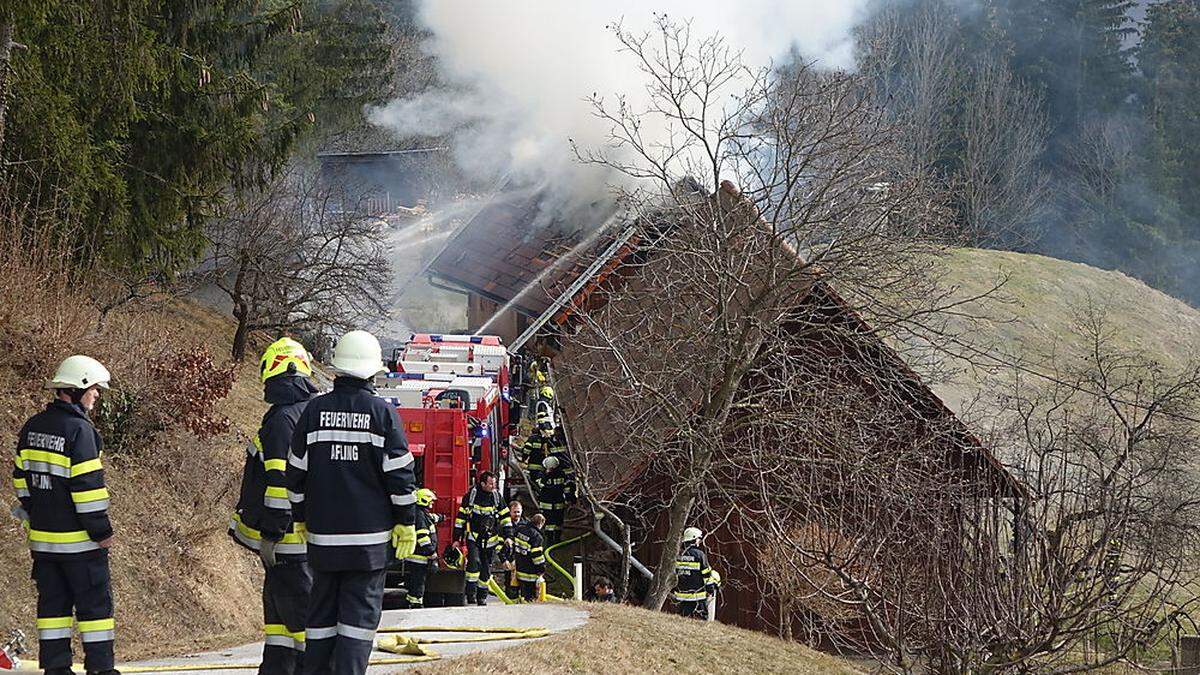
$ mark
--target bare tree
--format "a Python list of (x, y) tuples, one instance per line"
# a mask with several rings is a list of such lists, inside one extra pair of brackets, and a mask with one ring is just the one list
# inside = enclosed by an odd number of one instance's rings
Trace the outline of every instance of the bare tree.
[[(1169, 376), (1141, 355), (1117, 351), (1100, 315), (1088, 310), (1077, 325), (1088, 341), (1080, 362), (1040, 378), (1034, 387), (1018, 377), (1012, 391), (1001, 394), (1003, 418), (1016, 421), (996, 436), (1020, 490), (998, 490), (990, 472), (966, 472), (937, 451), (946, 428), (919, 429), (862, 399), (863, 388), (849, 387), (833, 366), (812, 361), (792, 371), (802, 379), (772, 382), (765, 403), (780, 411), (746, 435), (740, 471), (758, 477), (757, 490), (730, 495), (729, 502), (743, 511), (741, 537), (772, 542), (772, 561), (783, 566), (763, 588), (788, 587), (820, 611), (783, 616), (782, 623), (802, 622), (806, 638), (818, 634), (855, 650), (883, 648), (884, 664), (897, 671), (1068, 673), (1135, 659), (1169, 636), (1172, 627), (1196, 608), (1194, 553), (1200, 531), (1195, 466), (1200, 370)], [(802, 380), (822, 391), (819, 403), (795, 395), (779, 400)], [(782, 436), (805, 439), (796, 451), (781, 455), (775, 446)], [(858, 631), (832, 631), (819, 623), (830, 618), (860, 627)]]
[(924, 0), (916, 7), (903, 9), (892, 7), (880, 10), (861, 30), (860, 70), (867, 76), (879, 104), (900, 122), (898, 128), (906, 134), (899, 142), (916, 170), (933, 171), (946, 162), (958, 135), (955, 115), (965, 82), (965, 59), (958, 47), (953, 27), (954, 11), (941, 0)]
[(230, 299), (237, 324), (231, 353), (236, 360), (244, 358), (248, 335), (255, 330), (288, 331), (318, 331), (349, 328), (368, 314), (382, 312), (389, 272), (379, 221), (370, 217), (364, 206), (366, 200), (349, 186), (323, 183), (315, 171), (293, 166), (264, 188), (240, 198), (223, 218), (214, 220), (207, 233), (210, 244), (199, 270)]
[(1040, 96), (1016, 80), (1006, 65), (985, 54), (977, 62), (971, 84), (964, 99), (962, 126), (962, 165), (956, 176), (958, 198), (965, 227), (980, 241), (1013, 239), (1027, 236), (1040, 228), (1039, 218), (1045, 214), (1050, 195), (1047, 177), (1040, 165), (1048, 130)]
[[(612, 135), (606, 149), (578, 151), (582, 159), (607, 166), (635, 182), (624, 198), (636, 210), (638, 253), (629, 256), (601, 304), (583, 312), (582, 325), (555, 362), (567, 412), (589, 408), (587, 396), (602, 396), (610, 425), (622, 431), (599, 442), (576, 432), (581, 470), (594, 488), (605, 494), (629, 493), (611, 489), (613, 483), (642, 477), (661, 486), (666, 528), (645, 606), (660, 609), (674, 585), (674, 560), (685, 525), (711, 516), (709, 496), (724, 466), (741, 452), (736, 432), (763, 412), (749, 375), (804, 342), (813, 305), (829, 309), (817, 287), (836, 284), (853, 308), (872, 317), (877, 330), (887, 332), (927, 314), (942, 296), (930, 289), (930, 261), (940, 250), (947, 220), (932, 186), (922, 174), (909, 173), (894, 129), (870, 100), (860, 76), (818, 72), (801, 63), (774, 71), (749, 69), (719, 37), (697, 38), (687, 27), (662, 18), (647, 34), (614, 29), (624, 51), (639, 64), (649, 83), (646, 106), (594, 99), (596, 114), (611, 123)], [(880, 297), (905, 298), (880, 312)]]

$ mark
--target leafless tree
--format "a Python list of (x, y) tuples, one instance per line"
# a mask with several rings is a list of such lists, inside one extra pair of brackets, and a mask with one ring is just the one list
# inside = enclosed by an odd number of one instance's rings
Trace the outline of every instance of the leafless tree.
[(1048, 180), (1040, 164), (1048, 129), (1040, 97), (1026, 86), (1016, 81), (1007, 65), (986, 54), (976, 62), (972, 82), (964, 98), (962, 128), (962, 166), (956, 177), (960, 210), (966, 228), (981, 240), (1010, 237), (1036, 229), (1049, 201)]
[[(884, 665), (897, 671), (1068, 673), (1136, 659), (1169, 636), (1173, 625), (1196, 610), (1194, 553), (1200, 531), (1195, 467), (1200, 371), (1169, 375), (1140, 355), (1117, 351), (1100, 314), (1086, 309), (1077, 324), (1087, 347), (1080, 360), (1030, 382), (1015, 377), (1012, 390), (1002, 393), (998, 419), (1016, 420), (994, 437), (1017, 482), (1012, 490), (999, 489), (991, 472), (968, 471), (941, 452), (948, 427), (920, 429), (874, 405), (832, 365), (810, 364), (791, 371), (822, 392), (818, 402), (783, 393), (802, 382), (777, 379), (789, 371), (776, 367), (766, 403), (780, 411), (744, 436), (742, 474), (756, 476), (757, 489), (728, 494), (727, 502), (743, 511), (739, 536), (772, 543), (772, 562), (783, 566), (763, 590), (787, 588), (811, 610), (780, 617), (781, 624), (799, 623), (806, 637), (832, 639), (850, 650), (881, 649)], [(780, 437), (804, 439), (791, 454), (776, 451)]]
[(924, 0), (915, 7), (902, 9), (891, 7), (880, 10), (861, 30), (860, 68), (870, 82), (878, 102), (902, 123), (897, 127), (906, 134), (899, 142), (916, 170), (933, 171), (946, 160), (957, 135), (955, 114), (966, 79), (965, 59), (957, 45), (953, 28), (954, 11), (941, 0)]
[(581, 325), (555, 362), (567, 414), (589, 410), (591, 396), (602, 397), (606, 427), (621, 432), (601, 438), (572, 426), (582, 472), (600, 494), (631, 494), (613, 485), (642, 478), (643, 501), (630, 510), (654, 513), (654, 497), (644, 495), (657, 484), (667, 526), (645, 606), (660, 608), (674, 585), (674, 560), (683, 528), (694, 519), (720, 519), (708, 497), (724, 467), (740, 452), (736, 431), (765, 413), (749, 375), (803, 342), (810, 326), (806, 319), (830, 310), (829, 297), (815, 289), (837, 286), (844, 311), (869, 317), (877, 336), (921, 323), (945, 297), (933, 288), (931, 271), (948, 229), (934, 184), (908, 169), (893, 126), (874, 104), (859, 75), (818, 72), (800, 63), (776, 70), (750, 70), (719, 37), (696, 37), (687, 26), (663, 18), (646, 34), (614, 28), (625, 53), (639, 64), (649, 83), (645, 105), (594, 98), (596, 114), (611, 124), (613, 136), (605, 149), (578, 149), (581, 159), (613, 168), (634, 183), (624, 196), (634, 212), (636, 252), (628, 255), (599, 302), (584, 310)]
[(237, 323), (232, 353), (238, 361), (244, 357), (248, 335), (254, 330), (289, 331), (317, 331), (351, 328), (367, 314), (382, 312), (389, 272), (379, 220), (370, 216), (365, 207), (366, 199), (351, 185), (323, 183), (314, 170), (293, 166), (265, 188), (240, 198), (223, 218), (214, 220), (207, 233), (210, 244), (199, 269), (201, 274), (230, 298)]

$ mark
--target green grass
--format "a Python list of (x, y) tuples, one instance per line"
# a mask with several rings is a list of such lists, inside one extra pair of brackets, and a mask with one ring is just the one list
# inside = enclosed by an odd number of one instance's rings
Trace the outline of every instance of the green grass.
[(982, 295), (999, 283), (999, 291), (965, 308), (973, 319), (951, 317), (950, 328), (962, 333), (964, 341), (984, 356), (943, 357), (940, 365), (951, 373), (947, 379), (929, 378), (934, 390), (959, 412), (975, 398), (1012, 381), (1013, 371), (1001, 364), (1017, 359), (1040, 373), (1078, 361), (1085, 355), (1088, 343), (1076, 322), (1089, 305), (1103, 311), (1105, 329), (1112, 334), (1106, 342), (1113, 350), (1141, 352), (1159, 363), (1168, 372), (1181, 370), (1200, 353), (1200, 311), (1123, 274), (1038, 255), (964, 248), (947, 256), (944, 281), (958, 299)]

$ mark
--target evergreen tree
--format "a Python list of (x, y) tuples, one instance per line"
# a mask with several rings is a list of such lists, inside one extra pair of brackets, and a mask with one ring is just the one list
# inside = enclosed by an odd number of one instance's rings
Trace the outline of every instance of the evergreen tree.
[(1145, 112), (1153, 128), (1153, 141), (1149, 149), (1153, 169), (1152, 184), (1158, 194), (1178, 204), (1181, 216), (1189, 225), (1187, 234), (1193, 238), (1200, 238), (1200, 162), (1200, 4), (1194, 0), (1177, 0), (1152, 6), (1148, 12), (1146, 28), (1139, 56), (1139, 63), (1146, 79), (1145, 94)]
[(202, 225), (230, 192), (265, 182), (320, 119), (333, 120), (377, 96), (387, 52), (380, 12), (364, 0), (282, 0), (266, 3), (255, 0), (127, 0), (106, 3), (86, 0), (47, 0), (19, 5), (14, 15), (15, 37), (30, 48), (14, 61), (9, 122), (2, 154), (19, 189), (33, 201), (57, 206), (59, 216), (82, 225), (77, 235), (83, 254), (100, 254), (137, 272), (176, 271), (192, 261), (204, 245)]

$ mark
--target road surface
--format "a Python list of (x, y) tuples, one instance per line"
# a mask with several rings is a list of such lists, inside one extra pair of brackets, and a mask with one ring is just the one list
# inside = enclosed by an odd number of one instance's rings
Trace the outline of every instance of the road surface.
[[(394, 610), (385, 612), (380, 626), (414, 626), (418, 625), (545, 628), (557, 633), (577, 628), (587, 621), (587, 613), (577, 608), (556, 603), (505, 606), (497, 603), (484, 608), (476, 607), (434, 608), (419, 610)], [(258, 664), (261, 656), (261, 644), (257, 643), (229, 649), (207, 652), (183, 657), (130, 663), (119, 666), (184, 666), (192, 664)], [(527, 643), (528, 639), (490, 642), (428, 645), (444, 659), (464, 654), (505, 648)], [(202, 669), (179, 671), (193, 675), (233, 675), (254, 671)], [(399, 672), (414, 666), (389, 665), (371, 667), (368, 672), (374, 674)], [(468, 635), (461, 633), (422, 633), (417, 636), (442, 637)], [(387, 658), (395, 655), (377, 650), (372, 658)]]

